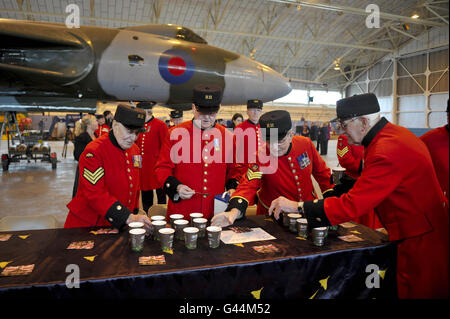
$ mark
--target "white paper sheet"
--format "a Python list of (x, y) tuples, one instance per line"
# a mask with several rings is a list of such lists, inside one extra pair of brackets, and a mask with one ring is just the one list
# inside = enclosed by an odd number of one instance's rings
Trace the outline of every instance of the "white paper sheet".
[(271, 240), (277, 239), (271, 235), (260, 228), (251, 228), (253, 231), (241, 233), (237, 233), (231, 230), (222, 231), (221, 236), (221, 240), (226, 244), (234, 244), (250, 242), (256, 241)]

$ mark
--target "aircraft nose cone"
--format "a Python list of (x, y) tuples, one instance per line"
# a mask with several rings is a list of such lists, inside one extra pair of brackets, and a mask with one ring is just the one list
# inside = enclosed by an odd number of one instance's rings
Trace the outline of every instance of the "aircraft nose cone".
[(274, 70), (264, 65), (260, 65), (263, 71), (262, 79), (264, 90), (261, 100), (271, 101), (282, 97), (290, 93), (292, 89), (290, 84), (288, 80), (280, 74)]
[(259, 99), (265, 102), (271, 101), (283, 97), (292, 90), (290, 84), (287, 79), (277, 72), (269, 67), (241, 55), (238, 59), (231, 61), (226, 64), (225, 76), (225, 88), (223, 96), (222, 105), (231, 105), (242, 104), (242, 99)]

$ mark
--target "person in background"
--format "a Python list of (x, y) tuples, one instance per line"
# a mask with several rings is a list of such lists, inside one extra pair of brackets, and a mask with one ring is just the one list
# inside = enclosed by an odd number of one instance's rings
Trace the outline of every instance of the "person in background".
[(375, 210), (381, 222), (387, 230), (390, 241), (397, 241), (397, 292), (400, 299), (449, 298), (449, 214), (448, 201), (440, 187), (428, 149), (411, 131), (403, 127), (389, 123), (384, 117), (380, 117), (380, 107), (376, 97), (372, 92), (345, 98), (338, 101), (336, 106), (337, 116), (350, 144), (364, 145), (364, 167), (356, 182), (348, 192), (341, 195), (329, 191), (322, 200), (299, 202), (280, 197), (273, 201), (268, 214), (275, 214), (275, 218), (279, 218), (280, 211), (301, 213), (308, 221), (308, 225), (312, 228), (336, 225), (346, 222)]
[(151, 226), (150, 220), (145, 214), (139, 213), (139, 194), (140, 186), (141, 156), (138, 147), (134, 144), (145, 123), (145, 112), (124, 104), (119, 104), (116, 110), (111, 131), (89, 143), (80, 157), (79, 163), (80, 173), (78, 190), (76, 195), (67, 206), (70, 209), (63, 228), (81, 227), (110, 226), (119, 229), (132, 222), (139, 221), (144, 223), (144, 227), (150, 230)]
[(427, 147), (430, 153), (437, 176), (440, 184), (445, 196), (449, 199), (449, 126), (450, 122), (449, 107), (449, 101), (448, 99), (446, 113), (447, 111), (447, 124), (441, 127), (433, 129), (429, 131), (420, 137)]
[[(184, 122), (175, 127), (171, 128), (165, 140), (154, 172), (169, 198), (167, 210), (167, 218), (174, 213), (182, 214), (185, 219), (189, 219), (189, 214), (193, 212), (201, 212), (205, 218), (209, 219), (213, 216), (214, 208), (214, 196), (228, 191), (232, 193), (236, 188), (238, 183), (238, 173), (235, 163), (235, 146), (233, 134), (223, 126), (215, 123), (215, 119), (219, 110), (222, 97), (222, 90), (219, 86), (211, 85), (196, 85), (193, 90), (194, 102), (192, 109), (194, 116), (193, 120)], [(181, 152), (173, 150), (181, 147)]]
[(104, 111), (103, 113), (105, 120), (107, 126), (111, 129), (112, 127), (112, 122), (114, 117), (112, 113), (108, 110)]
[(166, 204), (166, 197), (162, 188), (155, 175), (154, 169), (160, 153), (161, 148), (168, 132), (168, 128), (163, 121), (158, 119), (153, 116), (152, 109), (156, 102), (139, 102), (136, 107), (145, 111), (146, 115), (145, 119), (144, 132), (139, 135), (136, 144), (140, 149), (140, 153), (142, 157), (141, 191), (143, 210), (147, 213), (149, 208), (153, 205), (154, 191), (156, 192), (158, 204)]
[(241, 124), (243, 121), (244, 120), (242, 114), (238, 113), (235, 113), (232, 118), (231, 121), (231, 128), (233, 129), (237, 126)]
[(310, 135), (310, 130), (306, 122), (303, 125), (303, 126), (301, 134), (304, 137), (308, 137), (309, 139)]
[[(265, 152), (273, 159), (262, 164), (260, 151), (256, 161), (247, 165), (247, 174), (231, 197), (226, 211), (215, 215), (211, 224), (223, 227), (233, 224), (235, 220), (244, 217), (248, 205), (255, 205), (255, 195), (257, 195), (257, 215), (263, 215), (267, 214), (271, 202), (281, 195), (296, 201), (311, 200), (316, 198), (312, 183), (311, 174), (316, 179), (322, 191), (326, 191), (332, 189), (330, 170), (318, 153), (311, 141), (307, 138), (300, 136), (294, 136), (290, 114), (286, 111), (278, 110), (269, 112), (261, 116), (259, 123), (265, 131), (265, 139), (266, 143), (261, 147), (266, 148)], [(275, 140), (270, 140), (271, 129), (278, 129)]]
[(216, 123), (225, 127), (227, 126), (226, 121), (223, 119), (218, 119), (217, 118)]
[(247, 100), (247, 111), (248, 119), (235, 127), (233, 131), (236, 138), (236, 154), (237, 166), (240, 173), (240, 177), (239, 181), (241, 181), (247, 171), (248, 165), (249, 163), (253, 163), (256, 159), (256, 153), (258, 149), (262, 144), (260, 124), (258, 122), (261, 116), (263, 107), (263, 102), (257, 99)]
[(98, 128), (94, 133), (96, 137), (99, 137), (108, 133), (110, 129), (108, 125), (106, 123), (104, 115), (96, 115), (98, 123)]
[(325, 123), (322, 123), (319, 129), (318, 135), (317, 150), (320, 151), (320, 155), (327, 155), (328, 144), (329, 136), (329, 127), (327, 122), (323, 122)]
[[(91, 142), (96, 138), (94, 133), (98, 128), (98, 124), (95, 116), (87, 114), (80, 120), (81, 124), (75, 126), (74, 150), (73, 154), (76, 161), (79, 162), (80, 156), (85, 149), (87, 145)], [(73, 190), (72, 198), (75, 197), (77, 191), (79, 179), (79, 165), (77, 165)]]
[(177, 125), (183, 122), (183, 110), (174, 110), (170, 112), (170, 119), (172, 124), (168, 127), (172, 127)]
[(316, 124), (316, 122), (312, 122), (311, 124), (310, 133), (310, 138), (313, 142), (316, 141), (317, 141), (318, 135), (318, 128)]

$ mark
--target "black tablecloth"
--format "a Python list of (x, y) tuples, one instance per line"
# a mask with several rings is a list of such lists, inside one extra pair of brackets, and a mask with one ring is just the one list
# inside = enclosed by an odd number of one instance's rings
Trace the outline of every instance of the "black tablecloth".
[[(278, 239), (243, 244), (243, 246), (221, 244), (219, 248), (213, 249), (208, 247), (206, 238), (200, 238), (196, 250), (187, 250), (183, 242), (175, 240), (173, 254), (162, 253), (159, 242), (147, 239), (142, 253), (131, 252), (128, 232), (124, 230), (118, 234), (95, 235), (89, 232), (96, 228), (80, 228), (6, 232), (13, 235), (8, 241), (0, 242), (0, 262), (10, 261), (9, 266), (36, 264), (32, 274), (21, 276), (0, 277), (0, 298), (10, 297), (47, 298), (168, 298), (192, 299), (203, 298), (221, 299), (230, 298), (254, 298), (259, 290), (261, 299), (310, 298), (318, 299), (327, 298), (396, 298), (395, 274), (396, 262), (396, 245), (386, 241), (385, 235), (360, 225), (349, 229), (340, 228), (337, 232), (331, 230), (323, 247), (315, 247), (311, 240), (300, 240), (286, 228), (263, 216), (250, 216), (234, 225), (250, 227), (260, 227)], [(375, 264), (384, 275), (379, 280), (379, 288), (367, 288), (366, 281), (371, 272), (366, 272), (366, 266)], [(80, 270), (80, 288), (67, 288), (66, 279), (72, 272), (66, 272), (66, 266), (76, 264)], [(167, 264), (142, 266), (138, 262), (139, 256), (149, 256), (164, 255)], [(93, 250), (67, 250), (70, 242), (94, 240)], [(357, 230), (365, 241), (349, 243), (336, 237)], [(256, 252), (252, 246), (272, 244), (279, 248), (279, 252), (264, 254)], [(93, 262), (82, 257), (95, 255)], [(25, 240), (18, 235), (29, 235)]]

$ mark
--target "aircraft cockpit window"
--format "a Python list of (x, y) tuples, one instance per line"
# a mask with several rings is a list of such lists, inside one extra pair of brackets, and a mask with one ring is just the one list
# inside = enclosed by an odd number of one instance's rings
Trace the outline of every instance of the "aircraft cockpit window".
[(197, 43), (207, 44), (207, 42), (202, 38), (190, 30), (185, 28), (180, 28), (182, 29), (179, 29), (175, 37), (181, 40)]

